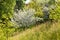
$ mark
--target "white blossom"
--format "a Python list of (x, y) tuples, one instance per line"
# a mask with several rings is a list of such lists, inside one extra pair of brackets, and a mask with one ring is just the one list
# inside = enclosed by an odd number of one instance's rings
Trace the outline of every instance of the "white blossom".
[(20, 11), (22, 10), (18, 11), (18, 13), (15, 12), (14, 15), (15, 16), (11, 19), (15, 21), (14, 22), (18, 25), (20, 26), (18, 27), (29, 27), (31, 25), (35, 24), (37, 20), (38, 22), (39, 18), (34, 16), (35, 10), (33, 9), (28, 9), (30, 10), (26, 10)]

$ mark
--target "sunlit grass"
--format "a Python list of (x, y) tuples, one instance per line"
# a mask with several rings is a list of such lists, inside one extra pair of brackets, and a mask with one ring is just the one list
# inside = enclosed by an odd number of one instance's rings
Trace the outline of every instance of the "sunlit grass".
[(36, 25), (36, 27), (31, 28), (33, 29), (28, 29), (25, 31), (21, 33), (16, 36), (10, 38), (10, 40), (60, 40), (60, 23), (59, 22), (49, 23), (51, 22), (48, 22), (44, 23), (40, 25)]

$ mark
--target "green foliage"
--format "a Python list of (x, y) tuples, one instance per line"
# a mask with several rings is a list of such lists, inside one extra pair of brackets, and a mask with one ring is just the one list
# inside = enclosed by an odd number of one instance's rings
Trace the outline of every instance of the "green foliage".
[(7, 39), (4, 35), (4, 33), (1, 27), (0, 28), (0, 40), (6, 40)]
[(9, 21), (6, 21), (6, 20), (2, 23), (0, 23), (0, 40), (7, 40), (8, 38), (8, 36), (12, 36), (12, 34), (16, 31), (14, 30), (16, 29), (11, 27), (15, 24), (13, 24)]
[(7, 19), (12, 17), (13, 12), (15, 4), (15, 0), (2, 0), (0, 3), (0, 19), (3, 18)]
[(22, 9), (24, 5), (23, 0), (16, 0), (16, 7), (14, 7), (18, 9), (18, 10)]
[(15, 31), (14, 30), (10, 31), (12, 30), (7, 30), (11, 28), (8, 28), (13, 26), (13, 23), (9, 20), (12, 18), (13, 14), (16, 1), (14, 0), (1, 0), (0, 3), (0, 40), (7, 40), (8, 36), (8, 34), (12, 33), (10, 32), (14, 33), (11, 31)]
[(49, 0), (48, 4), (49, 2), (50, 6), (51, 4), (55, 4), (55, 0)]
[(38, 17), (43, 17), (43, 13), (41, 7), (39, 7), (36, 9), (35, 16)]
[(42, 8), (40, 4), (33, 0), (28, 6), (27, 4), (27, 8), (31, 8), (35, 10), (35, 16), (38, 17), (43, 17), (43, 15)]
[(12, 26), (12, 25), (11, 21), (10, 21), (13, 15), (15, 4), (16, 1), (14, 0), (3, 0), (1, 1), (0, 2), (0, 10), (1, 8), (0, 13), (0, 24), (3, 24), (1, 25), (0, 26), (1, 27), (7, 27)]
[(56, 4), (55, 6), (57, 6), (55, 8), (50, 10), (50, 19), (59, 20), (60, 18), (60, 4)]

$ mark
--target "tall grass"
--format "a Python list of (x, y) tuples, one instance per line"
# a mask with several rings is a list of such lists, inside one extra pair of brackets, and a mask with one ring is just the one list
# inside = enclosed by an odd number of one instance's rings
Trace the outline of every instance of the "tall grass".
[[(45, 23), (40, 25), (36, 25), (36, 27), (31, 29), (29, 29), (26, 31), (20, 34), (17, 40), (60, 40), (60, 22), (55, 22), (53, 23), (47, 22)], [(12, 37), (11, 36), (11, 40), (14, 39), (12, 40), (16, 40)], [(15, 38), (17, 38), (16, 36)]]

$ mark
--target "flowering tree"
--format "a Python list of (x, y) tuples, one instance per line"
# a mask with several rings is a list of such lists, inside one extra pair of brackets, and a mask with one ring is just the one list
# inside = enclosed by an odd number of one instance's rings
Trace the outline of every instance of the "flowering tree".
[(34, 19), (34, 10), (30, 9), (26, 11), (26, 10), (21, 11), (21, 9), (17, 14), (15, 11), (14, 18), (11, 20), (17, 23), (20, 27), (26, 27), (33, 24), (35, 22)]

